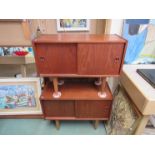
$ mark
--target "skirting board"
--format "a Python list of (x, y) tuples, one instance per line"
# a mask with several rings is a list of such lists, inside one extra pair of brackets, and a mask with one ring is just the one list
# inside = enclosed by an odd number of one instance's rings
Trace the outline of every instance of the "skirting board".
[(43, 119), (44, 118), (42, 114), (40, 115), (2, 115), (1, 114), (0, 119)]

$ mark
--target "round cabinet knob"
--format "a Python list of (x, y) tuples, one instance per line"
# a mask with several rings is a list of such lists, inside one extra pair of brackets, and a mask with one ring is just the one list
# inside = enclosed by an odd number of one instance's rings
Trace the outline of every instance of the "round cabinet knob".
[(120, 58), (119, 57), (115, 57), (114, 60), (115, 64), (116, 63), (120, 61)]
[(38, 58), (41, 60), (39, 61), (44, 61), (46, 59), (43, 57)]

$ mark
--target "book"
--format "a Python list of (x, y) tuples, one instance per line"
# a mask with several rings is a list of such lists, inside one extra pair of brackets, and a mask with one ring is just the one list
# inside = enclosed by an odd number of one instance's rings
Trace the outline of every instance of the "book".
[(151, 86), (155, 88), (155, 69), (137, 69), (137, 73), (141, 76), (144, 78), (142, 79), (144, 79), (151, 85), (153, 85)]

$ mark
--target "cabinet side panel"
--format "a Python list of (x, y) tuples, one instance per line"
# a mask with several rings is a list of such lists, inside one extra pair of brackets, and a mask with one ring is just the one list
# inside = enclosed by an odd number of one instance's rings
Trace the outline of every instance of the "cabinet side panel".
[(47, 73), (49, 68), (47, 63), (45, 63), (45, 58), (47, 57), (47, 53), (43, 51), (45, 51), (44, 48), (46, 48), (42, 45), (41, 44), (39, 45), (35, 43), (34, 45), (33, 43), (33, 47), (35, 56), (35, 60), (38, 74), (46, 74)]

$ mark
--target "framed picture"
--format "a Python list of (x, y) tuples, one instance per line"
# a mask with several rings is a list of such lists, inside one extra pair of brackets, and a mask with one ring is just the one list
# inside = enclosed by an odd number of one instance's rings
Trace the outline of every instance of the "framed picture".
[(0, 115), (19, 115), (38, 114), (42, 114), (41, 106), (40, 103), (39, 98), (41, 93), (41, 89), (40, 78), (7, 78), (3, 79), (0, 79)]
[(57, 19), (57, 31), (89, 31), (89, 29), (90, 21), (87, 19)]
[(124, 19), (123, 30), (123, 36), (127, 41), (128, 39), (128, 46), (126, 52), (125, 58), (124, 60), (126, 64), (155, 64), (155, 47), (154, 49), (155, 41), (155, 19), (126, 19), (125, 21)]

